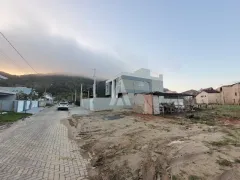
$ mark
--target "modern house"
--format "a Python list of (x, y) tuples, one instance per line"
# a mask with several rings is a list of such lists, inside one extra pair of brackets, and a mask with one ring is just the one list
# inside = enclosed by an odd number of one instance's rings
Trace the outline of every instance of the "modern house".
[(142, 68), (132, 73), (129, 73), (123, 72), (110, 79), (106, 81), (106, 88), (105, 95), (107, 96), (111, 96), (112, 99), (117, 99), (115, 98), (127, 96), (131, 103), (132, 101), (135, 93), (162, 92), (163, 92), (163, 75), (158, 75), (160, 76), (156, 77), (151, 76), (150, 71), (151, 70), (147, 69)]
[(196, 103), (199, 104), (221, 104), (221, 99), (220, 92), (216, 90), (215, 90), (212, 88), (207, 88), (209, 89), (205, 89), (201, 90), (201, 91), (196, 97)]
[(220, 91), (221, 104), (238, 105), (240, 105), (240, 83), (235, 83), (235, 84), (223, 86), (217, 89)]

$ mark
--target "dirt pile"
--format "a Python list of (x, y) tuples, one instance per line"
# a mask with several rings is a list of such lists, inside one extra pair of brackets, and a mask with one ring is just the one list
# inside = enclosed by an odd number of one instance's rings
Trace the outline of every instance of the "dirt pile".
[[(175, 120), (151, 116), (149, 121), (149, 116), (137, 116), (131, 113), (117, 112), (103, 112), (101, 113), (95, 113), (89, 116), (83, 117), (75, 117), (71, 124), (77, 128), (78, 134), (76, 138), (80, 138), (84, 143), (81, 148), (90, 153), (91, 161), (91, 168), (89, 168), (89, 175), (91, 180), (143, 180), (194, 179), (209, 179), (220, 178), (225, 171), (233, 170), (236, 177), (240, 177), (238, 168), (240, 164), (234, 161), (239, 155), (239, 147), (230, 145), (228, 150), (223, 147), (215, 147), (210, 143), (221, 141), (227, 134), (222, 132), (220, 127), (214, 127), (203, 124), (194, 124), (187, 121)], [(231, 162), (231, 166), (224, 166), (217, 163), (218, 159), (226, 159)], [(108, 117), (111, 113), (111, 118)]]

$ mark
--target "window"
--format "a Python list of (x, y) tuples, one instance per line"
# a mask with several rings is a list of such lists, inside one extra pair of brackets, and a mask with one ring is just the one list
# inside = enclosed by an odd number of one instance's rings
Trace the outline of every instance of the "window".
[(235, 96), (237, 96), (237, 92), (235, 92)]

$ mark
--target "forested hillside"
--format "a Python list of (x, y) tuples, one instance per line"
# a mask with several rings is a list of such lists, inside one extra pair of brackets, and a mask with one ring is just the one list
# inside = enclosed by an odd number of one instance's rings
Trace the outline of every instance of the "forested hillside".
[[(77, 94), (79, 97), (81, 84), (83, 84), (84, 97), (85, 96), (87, 96), (87, 91), (89, 90), (90, 91), (90, 95), (92, 95), (92, 91), (93, 79), (86, 77), (62, 75), (34, 75), (36, 74), (30, 75), (23, 75), (19, 76), (8, 74), (4, 72), (0, 72), (0, 74), (8, 78), (7, 80), (0, 79), (0, 86), (23, 86), (31, 88), (34, 88), (41, 95), (45, 90), (50, 93), (54, 96), (58, 98), (63, 98), (68, 99), (70, 100), (76, 89), (78, 94)], [(103, 97), (105, 93), (105, 80), (98, 80), (97, 83), (97, 96), (99, 97)]]

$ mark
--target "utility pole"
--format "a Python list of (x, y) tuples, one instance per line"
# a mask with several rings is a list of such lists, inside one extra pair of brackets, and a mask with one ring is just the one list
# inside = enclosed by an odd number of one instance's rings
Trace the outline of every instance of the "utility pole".
[(81, 83), (81, 87), (80, 98), (80, 105), (81, 107), (82, 95), (83, 97), (82, 91), (83, 87)]
[(93, 98), (96, 98), (96, 69), (94, 67), (93, 71), (94, 69), (94, 75), (93, 76), (94, 80), (93, 89)]
[(88, 89), (88, 100), (90, 95), (89, 91)]
[(77, 99), (76, 100), (77, 92), (75, 88), (75, 103)]

